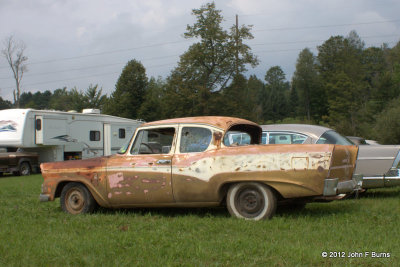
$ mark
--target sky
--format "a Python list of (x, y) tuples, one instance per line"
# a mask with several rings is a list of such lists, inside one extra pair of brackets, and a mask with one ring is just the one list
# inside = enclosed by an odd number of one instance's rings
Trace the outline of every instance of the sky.
[[(165, 79), (176, 66), (179, 58), (195, 40), (182, 37), (188, 25), (192, 25), (195, 21), (192, 11), (211, 1), (193, 0), (84, 0), (0, 0), (0, 50), (5, 48), (4, 40), (10, 36), (26, 45), (27, 69), (22, 80), (22, 92), (52, 91), (64, 87), (85, 91), (89, 86), (98, 84), (105, 94), (111, 94), (115, 89), (115, 85), (123, 68), (129, 60), (135, 59), (141, 62), (145, 68), (148, 77), (160, 77)], [(239, 25), (252, 25), (253, 40), (246, 41), (261, 63), (255, 68), (248, 67), (247, 75), (254, 75), (263, 80), (267, 70), (274, 66), (281, 66), (289, 81), (293, 75), (298, 55), (302, 49), (308, 48), (316, 55), (318, 46), (331, 37), (336, 35), (347, 36), (351, 30), (355, 30), (368, 47), (373, 46), (379, 47), (386, 42), (392, 48), (400, 39), (400, 0), (276, 0), (218, 0), (214, 2), (224, 18), (223, 27), (227, 29), (235, 24), (235, 15), (238, 15)], [(12, 92), (15, 88), (15, 81), (5, 58), (0, 56), (0, 97), (12, 101)]]

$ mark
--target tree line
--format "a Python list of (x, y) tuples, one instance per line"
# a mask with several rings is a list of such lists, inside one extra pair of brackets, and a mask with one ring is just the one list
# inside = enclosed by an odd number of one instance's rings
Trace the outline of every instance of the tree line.
[[(347, 36), (333, 36), (317, 47), (318, 52), (315, 56), (307, 47), (299, 53), (293, 78), (289, 82), (280, 66), (273, 66), (267, 70), (263, 80), (253, 75), (246, 77), (247, 67), (259, 65), (259, 61), (245, 42), (253, 38), (250, 25), (235, 25), (225, 30), (221, 25), (223, 18), (220, 10), (217, 10), (214, 3), (209, 3), (192, 11), (197, 21), (192, 25), (188, 25), (184, 37), (198, 40), (181, 55), (178, 63), (167, 78), (147, 77), (145, 67), (135, 59), (130, 60), (123, 69), (114, 89), (110, 96), (104, 95), (98, 85), (91, 85), (85, 90), (63, 88), (50, 91), (32, 93), (26, 92), (22, 93), (19, 102), (20, 107), (43, 109), (70, 110), (80, 111), (84, 108), (100, 108), (103, 113), (130, 118), (140, 118), (148, 121), (176, 117), (215, 115), (232, 116), (250, 119), (261, 124), (280, 123), (306, 123), (324, 125), (335, 129), (345, 135), (362, 136), (369, 139), (375, 139), (383, 143), (400, 143), (400, 42), (392, 48), (384, 44), (380, 47), (367, 47), (354, 30)], [(0, 99), (0, 108), (8, 108), (13, 106), (11, 102)]]

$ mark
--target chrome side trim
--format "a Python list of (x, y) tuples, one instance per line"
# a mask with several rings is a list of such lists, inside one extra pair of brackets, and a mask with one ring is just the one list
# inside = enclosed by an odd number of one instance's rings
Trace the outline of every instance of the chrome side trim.
[(393, 160), (396, 158), (394, 157), (360, 157), (356, 160)]

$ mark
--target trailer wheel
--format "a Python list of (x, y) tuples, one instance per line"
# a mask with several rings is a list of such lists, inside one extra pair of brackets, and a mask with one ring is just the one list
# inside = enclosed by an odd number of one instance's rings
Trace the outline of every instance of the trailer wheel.
[(60, 200), (61, 208), (67, 213), (76, 214), (80, 214), (89, 213), (93, 212), (96, 206), (96, 202), (92, 195), (86, 187), (82, 184), (74, 182), (71, 182), (64, 186), (61, 193)]
[(257, 220), (268, 219), (272, 217), (275, 212), (277, 205), (275, 194), (271, 190), (270, 188), (263, 184), (255, 182), (245, 182), (241, 183), (235, 184), (229, 188), (227, 196), (227, 207), (231, 215), (240, 218), (251, 220)]
[(22, 162), (19, 167), (19, 174), (23, 176), (30, 175), (31, 173), (31, 168), (29, 163), (27, 162)]

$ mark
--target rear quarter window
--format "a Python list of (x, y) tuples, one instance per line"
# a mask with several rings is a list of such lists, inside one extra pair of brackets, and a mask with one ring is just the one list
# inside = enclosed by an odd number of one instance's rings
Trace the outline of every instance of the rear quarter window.
[(318, 139), (316, 143), (319, 144), (329, 144), (348, 145), (354, 145), (349, 139), (332, 130), (329, 130), (322, 134), (320, 138)]

